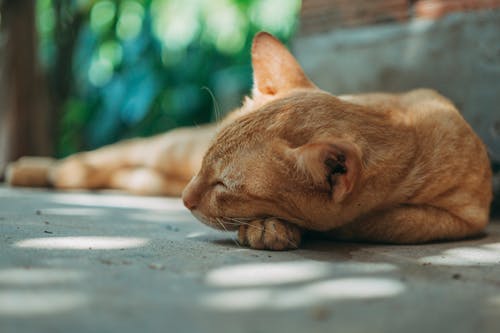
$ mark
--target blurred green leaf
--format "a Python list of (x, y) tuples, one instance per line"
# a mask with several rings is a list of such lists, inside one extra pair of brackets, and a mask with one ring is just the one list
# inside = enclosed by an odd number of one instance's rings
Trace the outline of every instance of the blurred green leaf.
[[(37, 5), (37, 23), (39, 34), (41, 60), (54, 87), (64, 85), (69, 91), (69, 96), (59, 103), (61, 117), (59, 125), (58, 153), (61, 157), (80, 150), (93, 148), (133, 136), (147, 136), (181, 126), (200, 124), (214, 119), (214, 105), (220, 105), (225, 112), (238, 105), (242, 94), (249, 92), (251, 75), (249, 52), (253, 35), (260, 30), (267, 30), (286, 41), (294, 33), (300, 0), (82, 0), (60, 3), (65, 0), (38, 0)], [(64, 59), (72, 59), (72, 72), (66, 82), (58, 82), (56, 54), (62, 54)], [(61, 32), (74, 39), (74, 49), (61, 49)], [(206, 89), (214, 95), (216, 103)], [(57, 7), (64, 12), (56, 12)]]

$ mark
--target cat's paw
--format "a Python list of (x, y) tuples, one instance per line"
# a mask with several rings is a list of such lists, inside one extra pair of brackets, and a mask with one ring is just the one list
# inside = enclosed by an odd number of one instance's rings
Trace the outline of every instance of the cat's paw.
[(9, 164), (6, 171), (5, 178), (8, 183), (13, 186), (20, 186), (45, 187), (50, 185), (49, 178), (49, 172), (55, 163), (54, 159), (46, 157), (22, 157), (17, 161)]
[(238, 235), (238, 239), (241, 244), (254, 249), (279, 251), (284, 250), (295, 249), (299, 247), (301, 240), (301, 231), (299, 227), (290, 223), (281, 220), (276, 218), (271, 218), (267, 219), (258, 219), (250, 222), (239, 227)]
[(100, 175), (78, 158), (73, 157), (69, 157), (57, 163), (50, 175), (51, 182), (56, 188), (67, 189), (85, 189), (98, 187), (97, 177)]

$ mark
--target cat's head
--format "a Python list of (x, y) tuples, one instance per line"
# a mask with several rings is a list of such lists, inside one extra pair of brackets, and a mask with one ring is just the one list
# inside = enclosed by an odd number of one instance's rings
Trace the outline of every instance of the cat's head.
[(254, 71), (254, 87), (251, 98), (246, 99), (243, 106), (222, 126), (204, 157), (201, 169), (185, 189), (183, 195), (184, 203), (199, 220), (215, 228), (233, 230), (248, 219), (268, 217), (278, 217), (306, 227), (322, 228), (322, 217), (332, 210), (332, 206), (340, 206), (356, 186), (356, 180), (361, 168), (361, 158), (359, 149), (347, 139), (337, 136), (332, 136), (327, 125), (332, 110), (344, 108), (343, 102), (331, 95), (318, 89), (306, 76), (296, 60), (278, 40), (266, 33), (260, 33), (255, 37), (252, 50), (252, 63)]

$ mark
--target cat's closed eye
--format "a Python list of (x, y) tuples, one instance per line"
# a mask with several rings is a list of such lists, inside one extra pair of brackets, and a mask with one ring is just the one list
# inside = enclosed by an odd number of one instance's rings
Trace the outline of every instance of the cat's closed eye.
[(222, 181), (220, 180), (218, 180), (214, 182), (212, 186), (215, 188), (219, 187), (220, 188), (227, 189), (227, 185)]

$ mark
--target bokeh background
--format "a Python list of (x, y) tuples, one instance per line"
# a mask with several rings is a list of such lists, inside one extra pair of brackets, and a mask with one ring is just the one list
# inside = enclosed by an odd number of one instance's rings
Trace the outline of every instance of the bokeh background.
[[(251, 83), (251, 69), (249, 63), (249, 50), (252, 37), (257, 31), (266, 30), (287, 41), (295, 30), (300, 4), (298, 0), (265, 1), (261, 0), (129, 0), (71, 1), (41, 0), (36, 2), (36, 20), (39, 43), (40, 62), (52, 86), (52, 91), (64, 93), (55, 97), (60, 104), (55, 150), (56, 156), (64, 156), (83, 149), (91, 149), (129, 137), (151, 135), (177, 127), (204, 123), (215, 119), (220, 111), (237, 106), (242, 95), (248, 91)], [(62, 82), (64, 89), (57, 89)]]

